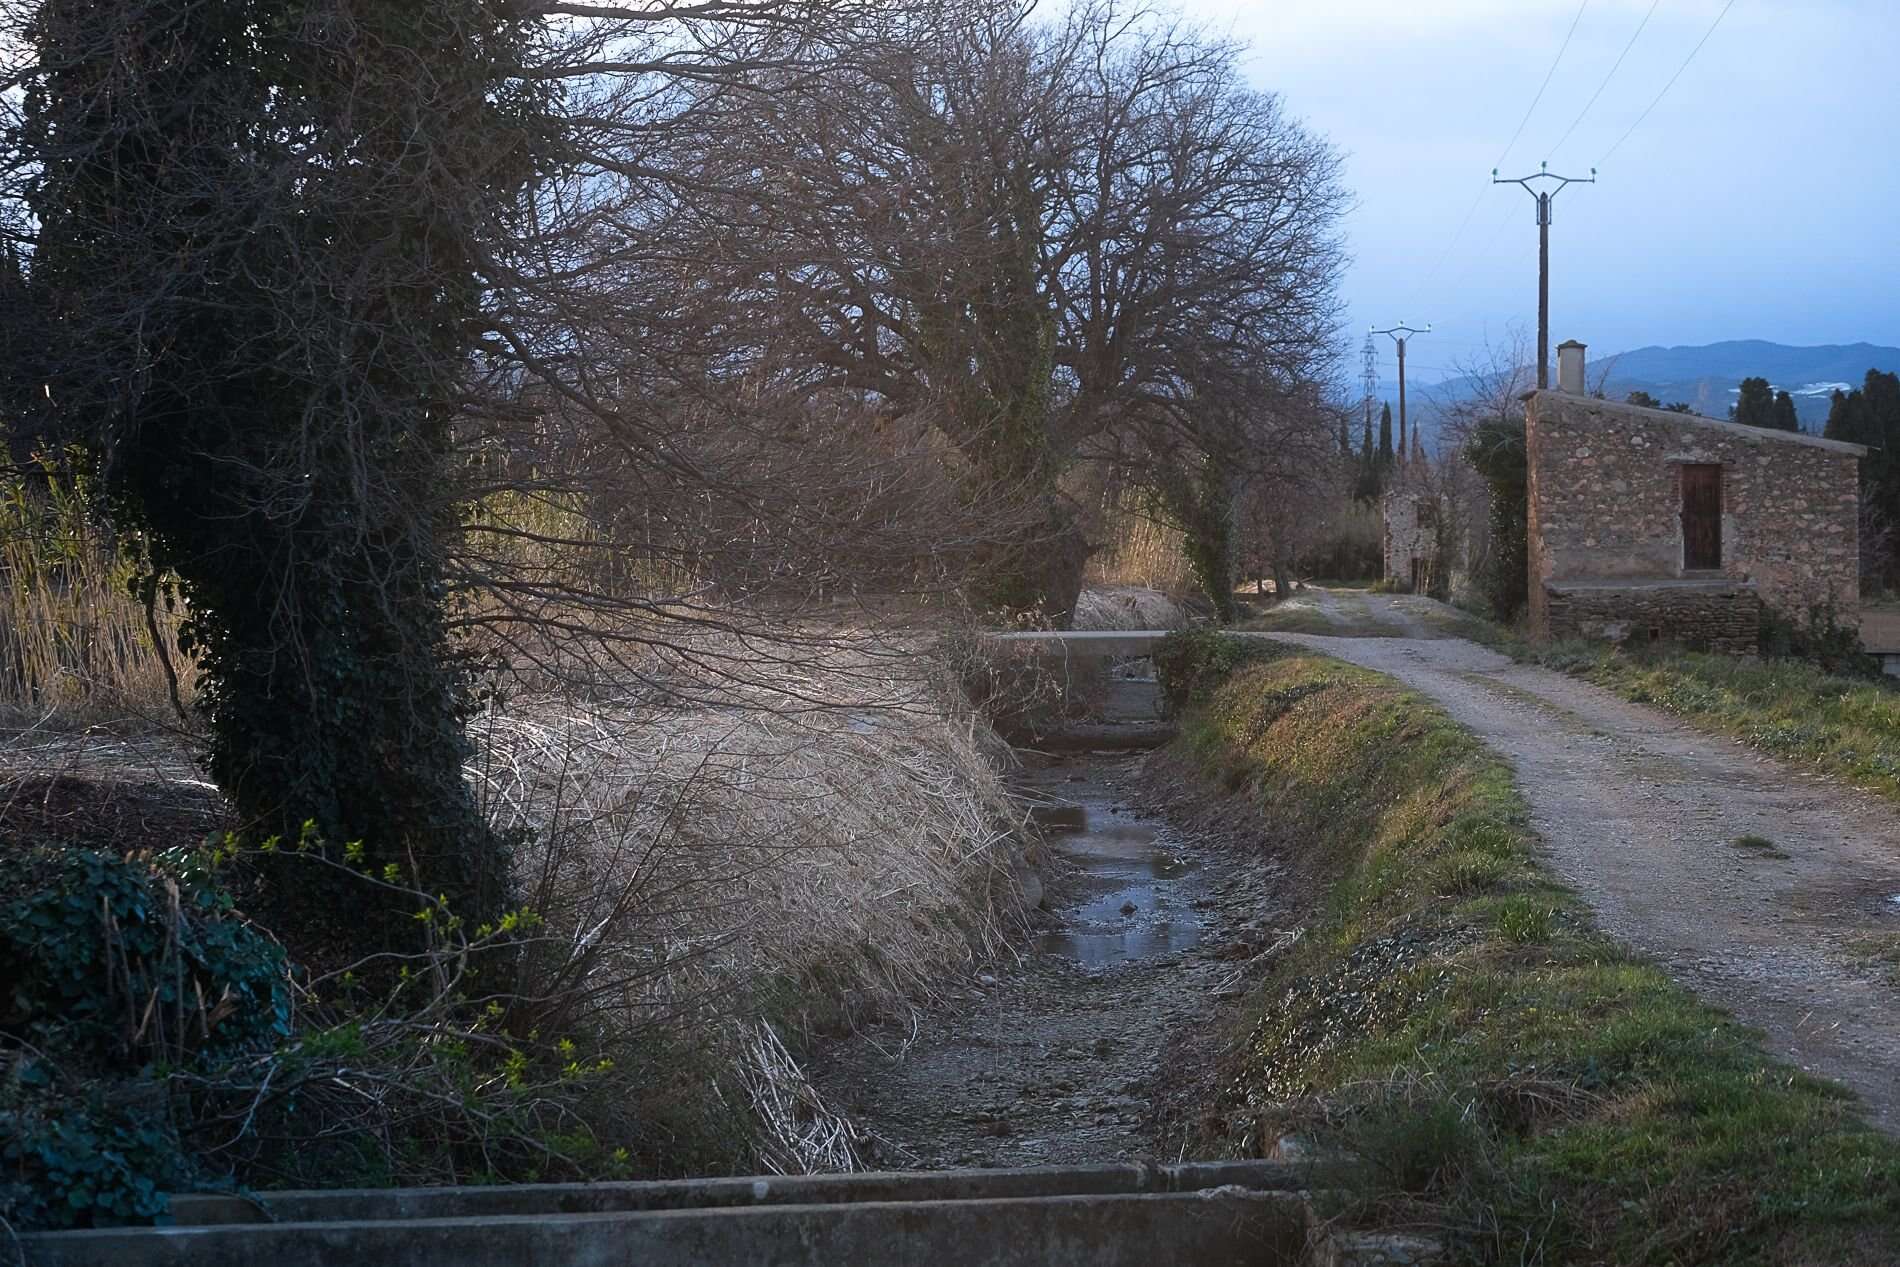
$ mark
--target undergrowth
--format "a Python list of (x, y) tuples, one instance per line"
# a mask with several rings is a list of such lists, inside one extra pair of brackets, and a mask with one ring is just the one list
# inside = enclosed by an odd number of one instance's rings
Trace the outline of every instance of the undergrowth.
[[(801, 683), (808, 713), (727, 686), (705, 702), (588, 701), (520, 694), (478, 717), (468, 775), (489, 822), (518, 842), (515, 909), (493, 927), (469, 921), (350, 841), (330, 860), (310, 841), (203, 839), (150, 808), (179, 795), (177, 783), (151, 783), (138, 815), (95, 813), (103, 783), (0, 776), (0, 1219), (18, 1229), (151, 1222), (176, 1191), (592, 1180), (857, 1168), (855, 1129), (821, 1102), (799, 1065), (815, 1041), (876, 1017), (928, 1006), (952, 980), (999, 952), (1018, 925), (1016, 806), (1005, 793), (984, 718), (958, 698), (939, 654), (891, 662), (841, 648)], [(426, 936), (427, 948), (396, 956), (361, 950), (351, 926), (304, 896), (347, 868), (352, 893), (397, 894)]]
[(1448, 1243), (1452, 1261), (1529, 1263), (1890, 1262), (1900, 1246), (1900, 1150), (1860, 1122), (1844, 1092), (1768, 1058), (1747, 1031), (1593, 928), (1586, 909), (1537, 865), (1526, 812), (1507, 766), (1430, 704), (1378, 675), (1281, 646), (1250, 654), (1186, 719), (1181, 744), (1218, 787), (1242, 789), (1292, 847), (1286, 860), (1326, 894), (1309, 931), (1280, 958), (1245, 1007), (1245, 1036), (1209, 1121), (1228, 1124), (1209, 1150), (1266, 1153), (1285, 1135), (1304, 1137), (1332, 1158), (1315, 1184), (1339, 1194), (1335, 1217), (1372, 1226), (1427, 1228)]

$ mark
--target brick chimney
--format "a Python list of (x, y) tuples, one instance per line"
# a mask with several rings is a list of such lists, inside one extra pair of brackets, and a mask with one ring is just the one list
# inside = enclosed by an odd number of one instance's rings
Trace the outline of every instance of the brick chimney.
[(1585, 357), (1586, 345), (1578, 341), (1568, 340), (1558, 346), (1558, 389), (1564, 393), (1581, 396), (1586, 394)]

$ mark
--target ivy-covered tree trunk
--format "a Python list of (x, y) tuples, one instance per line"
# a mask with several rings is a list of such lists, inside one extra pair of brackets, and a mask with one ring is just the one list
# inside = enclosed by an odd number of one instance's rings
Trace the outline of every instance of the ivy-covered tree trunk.
[(458, 914), (481, 920), (501, 907), (506, 858), (470, 799), (463, 776), (471, 685), (446, 633), (445, 539), (457, 526), (449, 445), (454, 402), (480, 316), (483, 243), (526, 180), (525, 104), (509, 80), (522, 32), (497, 0), (144, 0), (104, 7), (81, 0), (46, 0), (34, 29), (44, 71), (29, 88), (22, 151), (42, 168), (29, 193), (41, 226), (30, 283), (56, 314), (49, 391), (70, 433), (96, 452), (118, 515), (144, 531), (158, 573), (175, 578), (211, 735), (210, 767), (254, 843), (316, 841), (336, 859), (446, 897)]
[[(1239, 615), (1234, 595), (1236, 551), (1235, 498), (1232, 481), (1223, 462), (1203, 456), (1194, 472), (1184, 472), (1164, 480), (1160, 492), (1164, 512), (1183, 532), (1183, 550), (1194, 579), (1223, 623), (1232, 623)], [(1275, 578), (1277, 589), (1284, 595), (1284, 581), (1276, 555)]]
[(1528, 556), (1528, 473), (1524, 421), (1520, 418), (1491, 418), (1477, 425), (1466, 447), (1466, 458), (1490, 487), (1489, 542), (1486, 567), (1478, 581), (1496, 619), (1510, 623), (1525, 609), (1529, 593)]

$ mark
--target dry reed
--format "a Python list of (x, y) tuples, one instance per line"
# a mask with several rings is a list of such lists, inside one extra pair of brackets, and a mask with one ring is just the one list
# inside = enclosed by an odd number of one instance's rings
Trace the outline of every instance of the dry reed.
[[(523, 904), (544, 920), (520, 989), (552, 1033), (588, 1031), (610, 1041), (650, 1035), (701, 1049), (700, 1089), (708, 1098), (746, 1104), (756, 1127), (757, 1162), (777, 1170), (855, 1166), (851, 1126), (822, 1108), (779, 1035), (794, 1039), (929, 1002), (951, 978), (1007, 950), (1022, 913), (1014, 872), (1020, 815), (999, 774), (995, 739), (939, 656), (852, 630), (802, 631), (784, 641), (679, 630), (672, 646), (631, 669), (615, 699), (542, 672), (517, 680), (517, 694), (475, 719), (469, 780), (492, 820), (524, 840), (516, 857)], [(161, 718), (170, 708), (168, 684), (141, 605), (126, 588), (131, 568), (70, 486), (11, 484), (0, 501), (1, 706), (37, 717), (36, 734), (121, 717)], [(189, 701), (190, 663), (176, 655), (176, 619), (160, 608), (155, 615)]]
[(1090, 560), (1086, 575), (1087, 582), (1094, 587), (1137, 587), (1179, 597), (1193, 592), (1196, 587), (1187, 565), (1181, 532), (1140, 511), (1140, 493), (1126, 490), (1104, 496), (1099, 509), (1099, 547)]
[[(473, 777), (495, 823), (529, 833), (517, 863), (525, 903), (547, 921), (523, 991), (547, 1009), (546, 1027), (692, 1035), (704, 1057), (699, 1077), (708, 1096), (748, 1102), (759, 1131), (759, 1163), (773, 1169), (836, 1169), (854, 1165), (849, 1124), (824, 1111), (776, 1035), (779, 1028), (803, 1037), (927, 1002), (953, 977), (1006, 950), (1022, 911), (1013, 874), (1020, 813), (999, 776), (987, 728), (924, 657), (903, 661), (841, 650), (833, 701), (820, 678), (799, 681), (797, 696), (811, 707), (789, 711), (781, 695), (724, 684), (720, 704), (619, 707), (547, 697), (519, 698), (479, 719)], [(895, 707), (852, 704), (880, 673)]]
[(176, 721), (166, 657), (178, 675), (179, 701), (189, 705), (195, 684), (189, 663), (177, 650), (178, 615), (159, 600), (150, 613), (129, 591), (136, 569), (89, 506), (83, 485), (57, 472), (38, 479), (17, 472), (0, 480), (0, 713), (64, 728), (131, 719)]

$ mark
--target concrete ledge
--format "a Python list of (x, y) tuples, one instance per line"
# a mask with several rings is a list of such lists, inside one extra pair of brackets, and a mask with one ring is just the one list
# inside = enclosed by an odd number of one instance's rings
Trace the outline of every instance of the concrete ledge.
[(422, 1219), (825, 1204), (865, 1201), (906, 1201), (1191, 1192), (1228, 1186), (1260, 1191), (1293, 1191), (1302, 1185), (1295, 1169), (1283, 1163), (1245, 1161), (1161, 1166), (1122, 1165), (691, 1179), (686, 1180), (382, 1189), (291, 1190), (261, 1194), (254, 1200), (219, 1194), (174, 1196), (171, 1215), (175, 1226), (375, 1219)]
[(1252, 1191), (1238, 1186), (1188, 1193), (1103, 1195), (645, 1211), (591, 1214), (285, 1223), (42, 1233), (20, 1238), (29, 1267), (336, 1267), (523, 1267), (680, 1267), (732, 1263), (798, 1267), (864, 1263), (903, 1267), (1076, 1265), (1144, 1267), (1157, 1262), (1295, 1264), (1307, 1243), (1307, 1206), (1297, 1193)]
[(1013, 651), (1030, 654), (1074, 658), (1135, 658), (1148, 655), (1172, 630), (1127, 631), (1113, 630), (1092, 631), (1034, 631), (984, 634), (985, 639)]
[(1755, 582), (1725, 577), (1701, 577), (1689, 576), (1677, 578), (1596, 578), (1573, 580), (1554, 579), (1545, 583), (1546, 590), (1553, 593), (1579, 593), (1622, 592), (1647, 594), (1672, 592), (1701, 593), (1725, 593), (1756, 592)]
[(1112, 722), (1076, 722), (1058, 726), (1045, 733), (1034, 733), (1017, 737), (1014, 746), (1047, 753), (1108, 752), (1131, 752), (1151, 750), (1166, 745), (1179, 731), (1173, 722), (1130, 723)]

